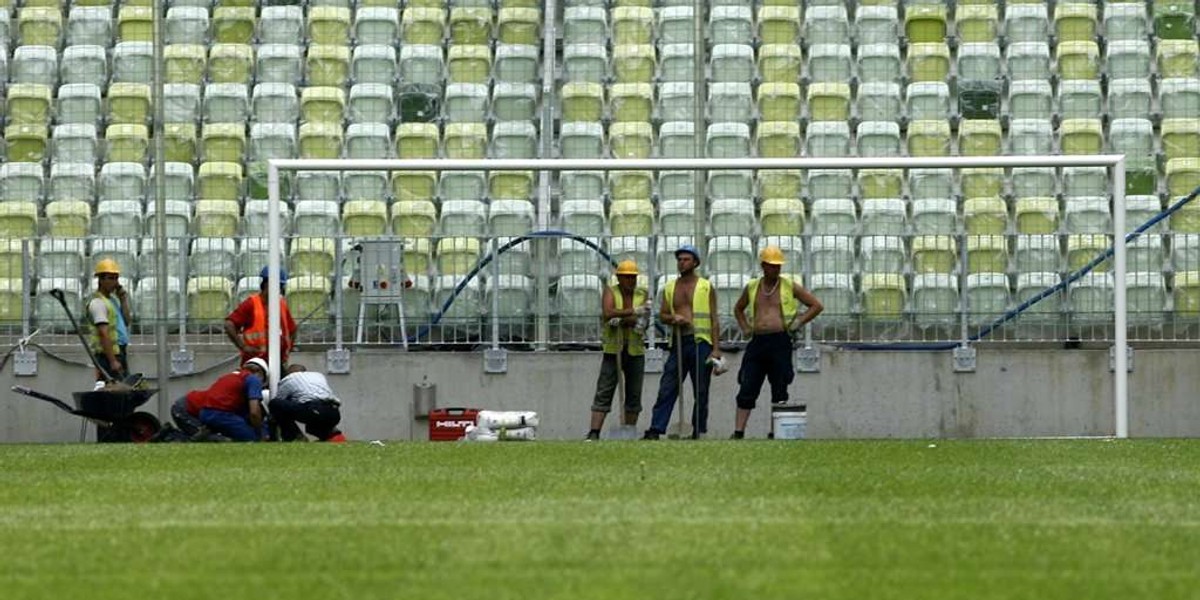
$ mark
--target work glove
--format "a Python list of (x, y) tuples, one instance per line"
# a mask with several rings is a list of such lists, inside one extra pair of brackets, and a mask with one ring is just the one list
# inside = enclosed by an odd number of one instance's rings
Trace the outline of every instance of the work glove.
[(651, 304), (648, 302), (639, 306), (634, 309), (634, 314), (639, 317), (646, 315), (651, 309)]

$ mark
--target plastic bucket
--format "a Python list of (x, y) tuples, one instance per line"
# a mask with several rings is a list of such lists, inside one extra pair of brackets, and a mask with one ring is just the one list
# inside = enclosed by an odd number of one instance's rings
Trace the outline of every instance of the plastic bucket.
[(807, 417), (807, 413), (803, 411), (777, 411), (772, 414), (772, 430), (774, 439), (779, 440), (795, 440), (806, 438)]

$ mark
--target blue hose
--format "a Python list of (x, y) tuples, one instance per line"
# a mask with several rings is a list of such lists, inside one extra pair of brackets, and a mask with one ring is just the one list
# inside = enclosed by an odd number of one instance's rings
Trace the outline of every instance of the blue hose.
[[(1042, 291), (1000, 316), (968, 338), (968, 342), (976, 342), (989, 335), (1002, 325), (1011, 320), (1046, 298), (1062, 290), (1088, 273), (1113, 255), (1115, 248), (1114, 244), (1095, 257), (1081, 268), (1065, 277), (1061, 282)], [(915, 342), (881, 343), (860, 342), (838, 344), (834, 346), (840, 349), (867, 351), (875, 350), (898, 351), (942, 351), (951, 350), (959, 346), (960, 342), (939, 342), (923, 343)], [(1198, 187), (1163, 211), (1143, 223), (1125, 236), (1125, 243), (1135, 240), (1151, 227), (1160, 222), (1200, 195), (1200, 187)]]
[[(527, 241), (539, 238), (569, 238), (584, 244), (599, 254), (611, 265), (615, 268), (617, 263), (604, 249), (587, 238), (570, 232), (558, 230), (542, 230), (532, 232), (516, 237), (497, 249), (496, 257), (514, 247)], [(471, 280), (477, 276), (494, 258), (492, 252), (482, 257), (479, 261), (467, 275), (455, 286), (454, 290), (428, 324), (424, 325), (412, 336), (408, 338), (408, 343), (414, 343), (430, 332), (433, 326), (439, 323), (454, 301)]]

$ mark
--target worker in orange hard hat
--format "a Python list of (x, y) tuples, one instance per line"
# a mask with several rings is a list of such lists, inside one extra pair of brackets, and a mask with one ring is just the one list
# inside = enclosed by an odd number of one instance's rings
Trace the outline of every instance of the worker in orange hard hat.
[(638, 285), (639, 270), (635, 260), (624, 260), (619, 263), (615, 272), (617, 284), (604, 287), (602, 295), (602, 325), (603, 359), (591, 410), (591, 421), (587, 440), (598, 440), (605, 417), (611, 408), (614, 391), (620, 388), (623, 399), (622, 424), (629, 428), (631, 438), (641, 410), (641, 393), (644, 370), (644, 341), (645, 319), (651, 308), (646, 288)]
[[(784, 254), (779, 247), (771, 245), (763, 248), (759, 255), (763, 276), (750, 281), (735, 304), (734, 314), (743, 334), (750, 339), (742, 358), (738, 379), (740, 386), (736, 397), (737, 407), (733, 439), (743, 439), (746, 425), (765, 378), (770, 384), (772, 405), (785, 405), (788, 400), (788, 386), (794, 378), (791, 335), (823, 311), (822, 303), (797, 281), (780, 273), (785, 262)], [(799, 304), (806, 306), (804, 312), (799, 311)], [(744, 314), (749, 306), (749, 318)]]
[[(120, 267), (114, 259), (106, 258), (96, 262), (94, 273), (97, 279), (97, 289), (86, 306), (89, 349), (96, 359), (97, 364), (102, 365), (112, 378), (120, 379), (128, 374), (127, 346), (129, 341), (130, 303), (128, 295), (120, 283)], [(98, 369), (95, 377), (99, 387), (107, 378)]]

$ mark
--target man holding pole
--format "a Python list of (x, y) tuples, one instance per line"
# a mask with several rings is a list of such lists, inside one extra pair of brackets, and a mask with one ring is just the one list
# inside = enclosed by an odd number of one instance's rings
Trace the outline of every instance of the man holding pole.
[(637, 286), (638, 266), (633, 260), (625, 260), (618, 264), (616, 272), (617, 284), (605, 287), (602, 294), (602, 325), (603, 359), (592, 406), (590, 428), (586, 440), (598, 441), (605, 417), (611, 409), (614, 390), (620, 389), (623, 397), (623, 426), (635, 428), (641, 409), (641, 392), (645, 365), (644, 328), (639, 325), (640, 319), (650, 310), (646, 288)]
[[(739, 390), (736, 396), (737, 407), (733, 439), (743, 439), (746, 426), (751, 412), (755, 407), (764, 379), (770, 383), (772, 405), (783, 405), (788, 401), (788, 386), (794, 378), (791, 335), (816, 317), (823, 309), (821, 302), (799, 283), (779, 274), (785, 259), (781, 249), (775, 246), (767, 246), (759, 253), (763, 276), (749, 282), (736, 303), (733, 312), (743, 334), (750, 338), (738, 374)], [(798, 304), (803, 304), (807, 310), (798, 314)], [(749, 319), (744, 313), (749, 306)]]
[(665, 287), (659, 315), (661, 321), (673, 329), (672, 350), (668, 355), (660, 382), (658, 396), (652, 412), (651, 427), (645, 432), (643, 439), (656, 440), (666, 432), (676, 400), (680, 395), (683, 379), (690, 374), (693, 385), (694, 408), (692, 412), (693, 425), (692, 438), (698, 440), (707, 430), (709, 384), (713, 371), (713, 361), (720, 361), (718, 312), (716, 291), (708, 280), (697, 275), (696, 270), (700, 264), (699, 252), (693, 245), (685, 244), (677, 249), (675, 254), (679, 276)]

